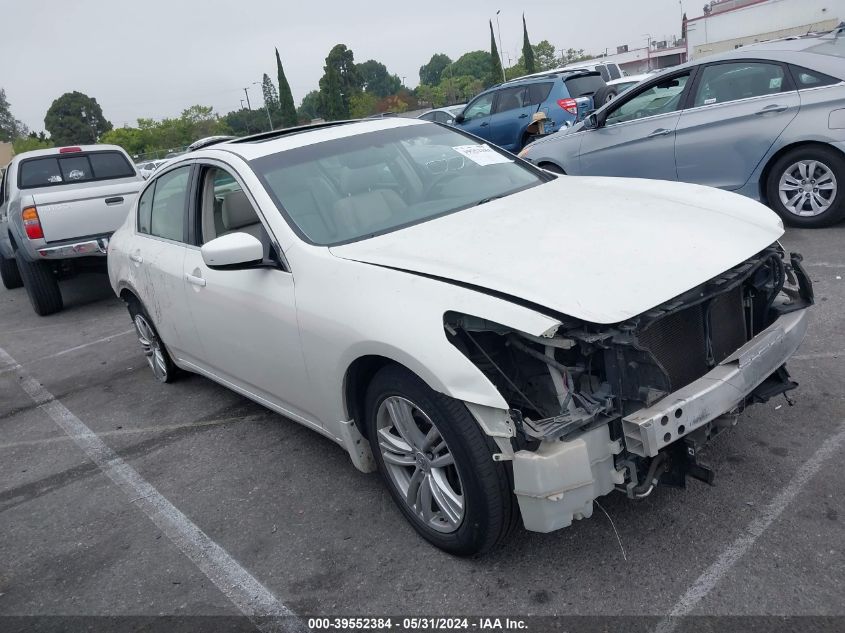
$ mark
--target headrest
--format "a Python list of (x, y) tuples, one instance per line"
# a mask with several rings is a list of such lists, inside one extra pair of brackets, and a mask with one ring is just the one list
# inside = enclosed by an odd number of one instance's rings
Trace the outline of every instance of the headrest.
[(340, 177), (340, 187), (343, 193), (349, 195), (354, 195), (374, 189), (379, 181), (379, 177), (385, 168), (383, 164), (369, 166), (353, 169), (346, 167), (342, 169)]
[(226, 230), (234, 230), (249, 225), (254, 224), (260, 221), (257, 215), (243, 190), (238, 190), (230, 193), (223, 199), (222, 210), (222, 221)]

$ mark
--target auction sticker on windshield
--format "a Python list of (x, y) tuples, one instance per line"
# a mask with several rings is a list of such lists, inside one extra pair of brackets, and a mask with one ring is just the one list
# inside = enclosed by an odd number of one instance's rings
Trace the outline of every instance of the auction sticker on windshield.
[(482, 166), (512, 162), (512, 160), (494, 150), (485, 144), (480, 145), (465, 145), (452, 147), (454, 150), (475, 163)]

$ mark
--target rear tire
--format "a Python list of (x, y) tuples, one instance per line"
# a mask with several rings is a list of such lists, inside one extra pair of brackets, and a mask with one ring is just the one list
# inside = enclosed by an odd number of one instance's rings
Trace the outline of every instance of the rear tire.
[(594, 109), (598, 109), (607, 103), (611, 101), (617, 96), (617, 92), (610, 86), (603, 86), (596, 91), (593, 95), (593, 103)]
[[(519, 513), (507, 467), (503, 462), (493, 462), (495, 446), (483, 432), (464, 404), (434, 391), (412, 372), (398, 365), (388, 365), (377, 373), (368, 387), (365, 406), (368, 436), (379, 470), (394, 501), (404, 516), (421, 536), (437, 547), (453, 554), (465, 556), (486, 552), (502, 543), (518, 523)], [(393, 422), (398, 419), (407, 421), (399, 426)], [(410, 495), (413, 504), (406, 500)]]
[(779, 158), (770, 168), (766, 183), (766, 195), (769, 206), (788, 224), (796, 227), (815, 228), (828, 226), (845, 219), (845, 158), (834, 149), (816, 145), (809, 145), (791, 150)]
[(2, 279), (3, 284), (6, 289), (14, 289), (22, 287), (23, 284), (17, 264), (16, 259), (10, 259), (0, 256), (0, 279)]
[(166, 383), (172, 382), (178, 373), (178, 369), (174, 363), (164, 343), (161, 339), (147, 312), (136, 298), (132, 298), (126, 304), (146, 360), (152, 371), (154, 376), (159, 382)]
[(57, 278), (49, 262), (43, 261), (30, 262), (24, 259), (19, 250), (16, 254), (16, 261), (22, 282), (34, 310), (41, 317), (61, 311), (63, 307), (63, 302)]

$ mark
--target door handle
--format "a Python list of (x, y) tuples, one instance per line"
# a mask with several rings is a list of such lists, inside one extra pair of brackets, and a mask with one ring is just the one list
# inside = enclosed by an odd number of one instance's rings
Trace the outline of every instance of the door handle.
[(142, 255), (135, 253), (129, 255), (129, 259), (133, 262), (137, 264), (141, 264), (143, 261)]
[(206, 280), (200, 277), (195, 276), (190, 274), (186, 274), (185, 279), (190, 283), (197, 286), (204, 287), (206, 286)]
[(119, 204), (124, 202), (124, 198), (121, 196), (117, 196), (119, 197), (114, 197), (106, 198), (105, 200), (105, 204), (110, 205)]
[(661, 136), (665, 136), (671, 134), (672, 130), (664, 128), (659, 128), (648, 135), (647, 138), (657, 137)]
[(489, 125), (489, 123), (488, 122), (484, 122), (480, 124), (480, 127), (484, 127)]
[(782, 105), (773, 104), (765, 107), (754, 114), (759, 115), (763, 115), (773, 113), (778, 113), (783, 112), (788, 109), (788, 106)]
[(518, 116), (520, 117), (517, 118), (523, 119), (528, 117), (528, 114), (524, 113)]

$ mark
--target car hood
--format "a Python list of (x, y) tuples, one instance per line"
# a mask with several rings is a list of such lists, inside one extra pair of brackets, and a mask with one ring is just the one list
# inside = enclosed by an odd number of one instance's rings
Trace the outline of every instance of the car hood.
[(432, 276), (509, 295), (588, 322), (604, 324), (620, 322), (644, 312), (720, 274), (767, 247), (784, 233), (780, 219), (763, 205), (739, 195), (697, 185), (651, 180), (589, 177), (562, 177), (519, 193), (383, 235), (330, 248), (336, 257)]

